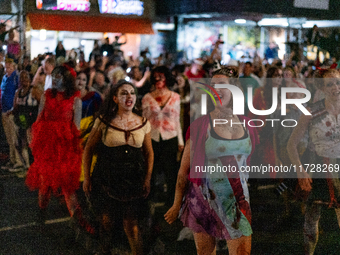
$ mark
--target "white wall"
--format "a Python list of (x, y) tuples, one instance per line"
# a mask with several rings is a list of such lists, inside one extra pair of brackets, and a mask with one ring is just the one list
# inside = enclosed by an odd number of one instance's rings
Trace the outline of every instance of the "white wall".
[(55, 39), (47, 39), (43, 41), (42, 41), (37, 38), (33, 38), (32, 36), (31, 41), (31, 48), (30, 46), (31, 52), (31, 57), (32, 59), (36, 57), (39, 54), (43, 54), (47, 52), (54, 52), (57, 45), (57, 43)]

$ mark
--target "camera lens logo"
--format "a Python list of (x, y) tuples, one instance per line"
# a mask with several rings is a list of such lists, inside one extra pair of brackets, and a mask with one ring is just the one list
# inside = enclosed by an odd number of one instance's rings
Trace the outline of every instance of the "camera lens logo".
[[(207, 102), (207, 98), (206, 94), (202, 94), (201, 101), (202, 105), (202, 109), (201, 114), (204, 115), (207, 113), (207, 106), (206, 108)], [(215, 93), (222, 107), (222, 102), (217, 92), (213, 87), (203, 83), (199, 82), (198, 83), (203, 85), (205, 86)], [(200, 89), (205, 92), (210, 96), (213, 101), (215, 106), (217, 105), (216, 101), (214, 97), (211, 93), (211, 92), (206, 89), (199, 87), (196, 88)]]

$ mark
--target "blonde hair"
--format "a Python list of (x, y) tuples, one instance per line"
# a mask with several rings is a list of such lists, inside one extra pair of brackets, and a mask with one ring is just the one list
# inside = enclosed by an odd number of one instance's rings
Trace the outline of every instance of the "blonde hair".
[(318, 89), (322, 89), (323, 88), (325, 84), (324, 82), (325, 80), (320, 78), (324, 78), (328, 75), (335, 75), (340, 76), (340, 74), (338, 70), (336, 69), (328, 69), (326, 70), (318, 70), (318, 71), (314, 76), (316, 79), (315, 85), (316, 85)]

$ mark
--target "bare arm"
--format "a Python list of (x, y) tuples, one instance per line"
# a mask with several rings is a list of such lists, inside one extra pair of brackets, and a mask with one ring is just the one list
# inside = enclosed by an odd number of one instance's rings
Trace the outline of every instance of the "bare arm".
[(212, 52), (210, 56), (208, 57), (207, 62), (210, 64), (214, 62), (214, 57), (217, 52), (218, 47), (219, 43), (217, 41)]
[(179, 213), (182, 201), (186, 187), (188, 182), (187, 178), (190, 170), (190, 148), (192, 144), (191, 140), (189, 139), (186, 143), (184, 150), (180, 168), (178, 174), (176, 186), (175, 196), (173, 205), (164, 216), (166, 221), (170, 224), (174, 222), (177, 218)]
[(7, 111), (7, 115), (14, 114), (17, 108), (17, 106), (16, 102), (18, 97), (19, 92), (19, 88), (18, 90), (16, 90), (15, 96), (13, 100), (13, 106), (11, 110)]
[(298, 152), (297, 147), (298, 144), (303, 137), (308, 128), (309, 123), (312, 116), (302, 115), (299, 120), (297, 125), (294, 129), (292, 133), (288, 142), (287, 148), (288, 154), (292, 164), (296, 166), (298, 170), (301, 165), (303, 170), (301, 172), (297, 171), (297, 176), (299, 180), (299, 186), (300, 184), (302, 190), (309, 191), (310, 191), (312, 187), (311, 186), (312, 180), (304, 169), (303, 166), (301, 163)]
[(80, 125), (82, 112), (82, 102), (80, 98), (76, 97), (74, 101), (74, 122), (78, 129), (78, 130), (80, 129)]
[(32, 94), (33, 98), (37, 100), (39, 103), (41, 99), (44, 92), (45, 91), (41, 90), (38, 86), (33, 86), (32, 90)]
[(43, 66), (40, 66), (35, 74), (35, 76), (33, 78), (32, 85), (35, 86), (38, 84), (38, 79), (39, 81), (40, 74), (43, 70)]
[(105, 67), (109, 60), (110, 59), (106, 56), (105, 55), (102, 59), (102, 65), (99, 69), (104, 72), (105, 71)]
[(181, 153), (183, 151), (184, 147), (184, 142), (183, 137), (181, 124), (180, 119), (181, 109), (180, 100), (180, 96), (174, 105), (176, 113), (179, 113), (175, 115), (176, 121), (177, 129), (178, 145), (178, 149)]
[(121, 44), (123, 45), (127, 43), (127, 38), (126, 34), (121, 35), (125, 37), (125, 41)]
[(292, 66), (292, 62), (294, 55), (295, 57), (295, 52), (294, 51), (292, 52), (291, 53), (288, 60), (286, 62), (286, 66)]
[(91, 192), (90, 173), (92, 163), (92, 159), (94, 154), (94, 150), (97, 144), (100, 140), (102, 136), (102, 131), (100, 127), (101, 123), (99, 123), (97, 127), (92, 129), (88, 138), (84, 151), (83, 156), (84, 172), (84, 176), (83, 189), (86, 195), (88, 197), (90, 190)]
[(93, 87), (93, 83), (96, 73), (96, 72), (93, 68), (90, 72), (90, 76), (88, 84), (88, 88), (91, 89)]
[(154, 154), (152, 146), (151, 136), (149, 132), (148, 134), (145, 135), (143, 143), (143, 152), (146, 163), (146, 167), (147, 171), (145, 178), (144, 185), (144, 192), (145, 192), (144, 196), (147, 197), (150, 191), (150, 184), (153, 167), (154, 159)]
[(42, 111), (44, 107), (46, 99), (44, 94), (43, 96), (42, 94), (39, 106), (38, 112), (39, 116)]
[(136, 82), (135, 85), (138, 89), (139, 88), (143, 86), (146, 81), (150, 76), (151, 72), (149, 70), (145, 72), (142, 79), (141, 80)]

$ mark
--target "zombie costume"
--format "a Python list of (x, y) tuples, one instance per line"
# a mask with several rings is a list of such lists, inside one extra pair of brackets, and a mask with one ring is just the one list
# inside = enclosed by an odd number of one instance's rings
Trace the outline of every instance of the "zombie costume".
[[(243, 137), (236, 139), (226, 139), (218, 136), (211, 127), (209, 131), (209, 122), (211, 122), (209, 116), (204, 116), (194, 121), (189, 130), (192, 143), (193, 156), (189, 178), (190, 182), (183, 201), (180, 218), (184, 225), (196, 232), (204, 232), (215, 237), (228, 240), (238, 238), (242, 236), (248, 236), (252, 234), (251, 223), (251, 216), (247, 183), (248, 175), (238, 170), (250, 164), (250, 156), (253, 152), (258, 141), (256, 129), (247, 125), (248, 118), (239, 115), (240, 122), (245, 121), (246, 125)], [(215, 166), (233, 167), (237, 171), (233, 172), (221, 172), (216, 175), (211, 175), (207, 173), (201, 173), (193, 179), (193, 173), (197, 166)]]
[[(312, 189), (307, 201), (307, 206), (305, 215), (304, 232), (304, 238), (306, 254), (313, 254), (318, 238), (318, 225), (321, 215), (322, 208), (326, 206), (329, 208), (335, 208), (339, 227), (340, 227), (340, 181), (339, 177), (340, 157), (340, 115), (335, 116), (327, 112), (324, 99), (313, 104), (310, 109), (312, 116), (308, 129), (310, 140), (310, 144), (305, 156), (309, 165), (307, 171), (313, 179), (312, 185)], [(306, 165), (303, 166), (306, 170)]]
[(64, 92), (58, 92), (54, 98), (51, 90), (47, 90), (45, 94), (46, 99), (44, 108), (38, 117), (37, 121), (32, 125), (32, 141), (30, 145), (34, 159), (33, 163), (29, 169), (26, 180), (28, 187), (32, 189), (37, 189), (45, 195), (51, 188), (55, 193), (60, 187), (63, 193), (72, 194), (78, 189), (81, 166), (82, 152), (81, 145), (80, 132), (77, 128), (74, 122), (74, 102), (76, 97), (79, 97), (80, 91), (77, 92), (67, 100), (64, 96)]
[(145, 118), (142, 124), (128, 131), (119, 128), (109, 124), (99, 118), (95, 120), (94, 129), (101, 128), (103, 135), (101, 141), (97, 148), (97, 152), (98, 158), (91, 178), (92, 188), (91, 194), (93, 203), (99, 214), (106, 213), (110, 213), (115, 218), (120, 218), (130, 213), (139, 215), (142, 212), (141, 207), (146, 205), (143, 196), (143, 188), (146, 172), (146, 168), (144, 162), (144, 157), (141, 149), (145, 135), (151, 131), (150, 123)]

